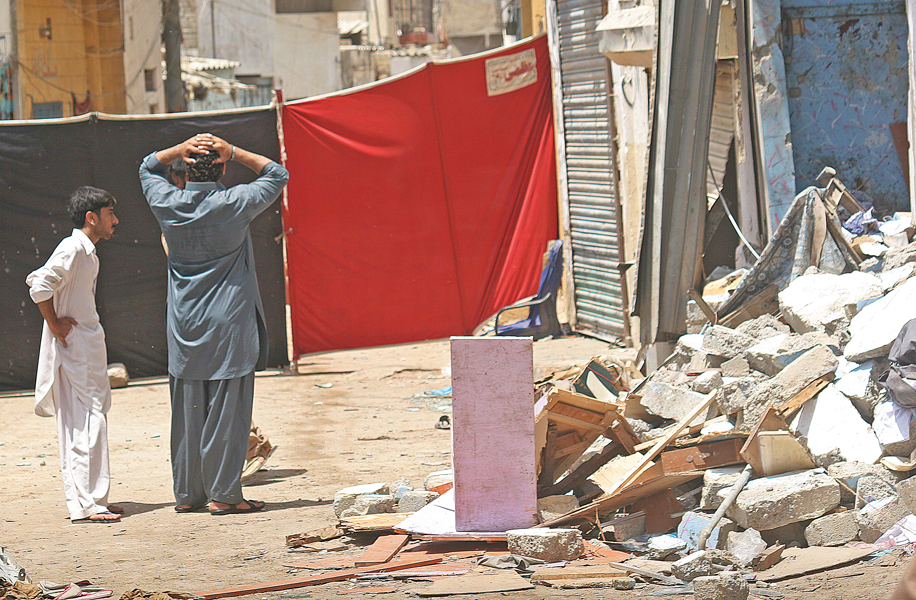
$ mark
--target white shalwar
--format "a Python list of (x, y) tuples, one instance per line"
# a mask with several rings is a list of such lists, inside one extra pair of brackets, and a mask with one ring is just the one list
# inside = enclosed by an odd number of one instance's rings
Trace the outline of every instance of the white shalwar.
[(99, 264), (94, 245), (87, 235), (75, 228), (72, 235), (60, 243), (44, 266), (31, 273), (26, 279), (32, 300), (37, 303), (51, 299), (58, 318), (71, 317), (77, 322), (66, 337), (67, 347), (63, 346), (52, 334), (46, 321), (43, 326), (36, 383), (35, 412), (38, 416), (57, 417), (60, 452), (62, 481), (71, 521), (107, 511), (107, 501), (110, 483), (107, 438), (107, 413), (110, 407), (111, 397), (104, 332), (99, 321), (95, 301), (95, 290)]

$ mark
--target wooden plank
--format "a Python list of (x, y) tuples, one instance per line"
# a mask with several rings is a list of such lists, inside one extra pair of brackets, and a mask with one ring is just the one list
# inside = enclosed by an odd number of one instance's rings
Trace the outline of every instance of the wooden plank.
[(548, 414), (548, 419), (555, 422), (562, 423), (569, 426), (580, 429), (584, 429), (596, 432), (598, 435), (605, 431), (606, 427), (599, 423), (598, 424), (585, 421), (560, 413), (551, 410)]
[(432, 534), (412, 534), (413, 537), (425, 541), (450, 541), (483, 542), (503, 542), (507, 541), (507, 537), (505, 533), (495, 532), (456, 532), (452, 533)]
[(450, 341), (452, 376), (452, 455), (454, 467), (455, 530), (470, 532), (490, 532), (529, 527), (537, 523), (537, 489), (533, 375), (533, 342), (531, 338), (501, 337), (452, 337)]
[(825, 569), (836, 567), (859, 560), (875, 552), (875, 548), (815, 547), (807, 548), (787, 548), (782, 551), (783, 560), (769, 569), (758, 573), (756, 578), (761, 581), (774, 581), (802, 575)]
[(696, 446), (662, 452), (660, 458), (664, 473), (673, 473), (698, 470), (705, 470), (710, 468), (730, 465), (745, 462), (739, 453), (744, 440), (736, 438), (701, 444)]
[(621, 562), (628, 559), (630, 555), (628, 552), (624, 552), (611, 549), (604, 545), (595, 541), (585, 540), (583, 554), (574, 562), (579, 563), (597, 564), (611, 562)]
[(654, 444), (649, 452), (644, 456), (642, 464), (635, 467), (631, 473), (624, 477), (610, 493), (612, 494), (617, 491), (625, 488), (633, 482), (646, 469), (650, 466), (652, 462), (662, 451), (666, 447), (698, 416), (712, 404), (716, 397), (718, 391), (714, 390), (703, 398), (693, 409), (674, 426), (670, 428), (668, 433)]
[(356, 567), (368, 566), (385, 563), (389, 561), (406, 545), (410, 538), (410, 535), (396, 534), (390, 535), (380, 536), (363, 554), (355, 563)]
[(788, 430), (788, 426), (785, 421), (776, 411), (773, 405), (772, 401), (769, 401), (762, 418), (752, 430), (744, 445), (740, 450), (740, 454), (747, 464), (750, 464), (756, 473), (762, 473), (763, 469), (759, 446), (758, 437), (760, 431), (776, 430)]
[(563, 495), (574, 489), (583, 482), (598, 469), (619, 453), (620, 446), (615, 442), (611, 441), (599, 452), (581, 464), (571, 473), (561, 480), (550, 486), (544, 487), (538, 489), (538, 497), (542, 498), (553, 495)]
[(835, 377), (835, 372), (831, 371), (814, 380), (789, 400), (777, 407), (777, 411), (780, 416), (787, 421), (791, 419), (791, 416), (799, 410), (803, 405), (822, 391)]
[(814, 469), (816, 465), (807, 450), (789, 431), (758, 431), (757, 439), (760, 461), (760, 469), (756, 474), (764, 476), (770, 476), (798, 470)]
[(627, 420), (618, 413), (604, 434), (608, 438), (613, 439), (622, 445), (627, 454), (633, 454), (635, 451), (635, 446), (639, 443), (639, 439)]
[(614, 402), (601, 400), (571, 391), (555, 387), (549, 391), (549, 401), (547, 406), (547, 410), (551, 409), (553, 404), (560, 403), (602, 414), (612, 411), (616, 411), (616, 405)]
[(347, 569), (331, 573), (321, 574), (306, 577), (260, 584), (253, 584), (218, 590), (214, 590), (195, 593), (194, 595), (205, 600), (286, 590), (344, 580), (361, 574), (402, 570), (441, 562), (441, 558), (422, 558), (392, 562), (385, 564)]
[(607, 578), (620, 577), (628, 573), (625, 569), (616, 566), (600, 565), (594, 565), (590, 566), (543, 567), (536, 570), (531, 576), (531, 581), (561, 580), (568, 579), (593, 578)]
[(642, 463), (643, 455), (637, 452), (629, 455), (623, 455), (615, 457), (590, 476), (589, 479), (601, 488), (605, 492), (614, 489), (618, 481), (629, 472)]
[[(551, 417), (558, 415), (562, 415), (580, 421), (594, 425), (600, 424), (605, 416), (606, 412), (599, 413), (591, 410), (584, 409), (568, 404), (562, 402), (558, 402), (548, 411)], [(612, 408), (608, 410), (613, 410), (613, 406)]]
[(575, 454), (577, 456), (579, 456), (592, 445), (588, 442), (581, 442), (575, 445), (569, 446), (561, 450), (556, 453), (556, 457), (559, 458)]
[(533, 589), (535, 586), (513, 571), (503, 571), (493, 573), (470, 573), (453, 578), (440, 580), (427, 587), (411, 591), (417, 595), (423, 597), (476, 594), (504, 592)]
[(391, 531), (403, 521), (415, 513), (383, 513), (381, 514), (369, 515), (349, 517), (340, 519), (341, 526), (348, 531), (363, 532), (378, 532)]
[(298, 534), (293, 534), (286, 536), (286, 545), (293, 548), (316, 542), (330, 540), (342, 536), (345, 532), (338, 526), (330, 526), (307, 532)]
[(593, 502), (576, 510), (541, 524), (536, 527), (552, 527), (563, 524), (585, 521), (594, 522), (596, 513), (606, 513), (631, 504), (640, 499), (704, 476), (702, 472), (672, 474), (665, 475), (632, 485), (614, 494), (606, 494)]
[(557, 427), (555, 423), (548, 423), (546, 441), (543, 451), (541, 465), (541, 470), (538, 477), (538, 485), (549, 485), (553, 482), (555, 470), (557, 450), (558, 446)]

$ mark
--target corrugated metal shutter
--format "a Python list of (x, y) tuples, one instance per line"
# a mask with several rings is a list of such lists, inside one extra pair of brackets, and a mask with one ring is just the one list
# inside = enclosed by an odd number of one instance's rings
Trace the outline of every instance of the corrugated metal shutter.
[(565, 141), (566, 196), (568, 200), (572, 259), (572, 277), (575, 294), (576, 330), (606, 338), (621, 338), (626, 335), (624, 297), (620, 265), (618, 210), (607, 65), (605, 57), (599, 53), (596, 27), (605, 12), (602, 0), (560, 0), (556, 2), (560, 62), (562, 106), (561, 116)]

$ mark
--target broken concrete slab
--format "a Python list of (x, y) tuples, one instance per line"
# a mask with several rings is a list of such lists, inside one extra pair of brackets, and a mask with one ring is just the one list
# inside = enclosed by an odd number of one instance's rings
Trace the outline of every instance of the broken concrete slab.
[(508, 548), (510, 553), (543, 560), (548, 563), (573, 560), (579, 557), (582, 553), (584, 546), (580, 531), (576, 529), (544, 529), (522, 529), (510, 530), (506, 532)]
[(864, 307), (850, 322), (849, 331), (852, 337), (844, 349), (844, 357), (853, 362), (862, 363), (869, 359), (887, 355), (901, 328), (908, 321), (916, 317), (916, 279), (911, 278), (889, 293)]
[(863, 509), (859, 510), (856, 519), (859, 530), (859, 539), (867, 543), (873, 543), (897, 522), (913, 512), (897, 497), (890, 497), (866, 505)]
[[(821, 468), (812, 470), (791, 472), (750, 481), (725, 513), (742, 527), (763, 530), (773, 529), (791, 523), (818, 517), (838, 506), (840, 499), (840, 486), (833, 478), (825, 474)], [(718, 493), (723, 499), (729, 492), (731, 488), (725, 488)]]
[[(750, 374), (750, 366), (747, 360), (743, 357), (739, 356), (723, 362), (720, 368), (722, 377), (744, 377)], [(721, 379), (718, 387), (721, 387)]]
[(694, 599), (699, 600), (747, 600), (749, 593), (749, 586), (740, 573), (734, 572), (728, 572), (713, 576), (706, 576), (693, 579), (694, 591)]
[(751, 336), (721, 325), (714, 325), (706, 330), (703, 336), (703, 341), (702, 350), (707, 353), (729, 359), (742, 355), (747, 349), (758, 343), (757, 339)]
[(573, 511), (579, 507), (579, 502), (577, 497), (573, 495), (553, 495), (537, 499), (537, 511), (539, 523), (543, 523), (554, 519)]
[[(679, 421), (691, 411), (697, 404), (703, 400), (704, 395), (693, 391), (662, 382), (653, 382), (644, 386), (643, 393), (640, 403), (648, 412), (661, 418)], [(704, 412), (694, 420), (694, 423), (702, 423), (709, 418), (708, 413)]]
[(446, 484), (453, 483), (454, 474), (452, 469), (445, 469), (432, 472), (427, 475), (424, 481), (424, 488), (429, 491)]
[(778, 294), (780, 308), (787, 323), (796, 333), (806, 333), (812, 331), (826, 331), (831, 333), (836, 330), (837, 325), (847, 319), (846, 306), (860, 301), (883, 296), (884, 290), (879, 277), (858, 270), (841, 275), (822, 273), (798, 277)]
[(759, 386), (765, 382), (764, 375), (751, 373), (750, 375), (739, 378), (731, 378), (724, 380), (717, 396), (717, 408), (720, 414), (727, 415), (733, 415), (738, 413), (744, 408), (748, 401), (754, 394)]
[(805, 529), (805, 539), (809, 546), (823, 546), (827, 547), (840, 546), (846, 543), (857, 539), (859, 530), (856, 520), (857, 515), (856, 511), (845, 511), (838, 513), (826, 515), (813, 520)]
[[(722, 386), (723, 382), (722, 374), (718, 371), (710, 370), (702, 373), (692, 382), (691, 387), (694, 391), (702, 394), (706, 394)], [(729, 362), (728, 360), (723, 366)]]
[(847, 360), (843, 357), (840, 357), (835, 379), (834, 384), (838, 390), (855, 403), (857, 401), (864, 401), (868, 391), (868, 386), (874, 361), (870, 360), (862, 364), (855, 363)]
[(780, 359), (780, 350), (783, 344), (791, 335), (787, 333), (783, 333), (767, 338), (748, 348), (744, 355), (750, 367), (771, 377), (774, 376), (786, 366), (790, 361), (782, 362)]
[(765, 314), (755, 318), (741, 323), (734, 329), (738, 332), (749, 336), (759, 340), (764, 340), (779, 335), (787, 334), (791, 332), (789, 326), (781, 321), (776, 317), (770, 314)]
[(672, 563), (671, 568), (672, 574), (676, 577), (685, 581), (692, 581), (699, 577), (708, 576), (712, 573), (712, 562), (706, 551), (696, 551)]
[(820, 345), (807, 351), (787, 366), (771, 379), (762, 383), (754, 392), (740, 412), (741, 421), (739, 426), (749, 430), (756, 426), (765, 411), (767, 405), (771, 400), (778, 407), (792, 398), (814, 380), (834, 370), (839, 361), (829, 347)]
[(364, 494), (356, 497), (353, 505), (348, 508), (341, 513), (340, 518), (346, 518), (376, 514), (396, 513), (396, 507), (398, 500), (393, 496), (385, 494)]
[(790, 424), (791, 431), (806, 438), (806, 446), (817, 464), (826, 465), (841, 461), (850, 461), (874, 463), (879, 460), (883, 452), (880, 443), (868, 423), (864, 421), (850, 400), (830, 384), (815, 397), (804, 405)]
[(846, 484), (846, 487), (841, 486), (841, 503), (846, 504), (852, 504), (856, 501), (852, 490), (856, 490), (858, 478), (871, 475), (878, 477), (892, 485), (896, 484), (901, 477), (880, 464), (874, 464), (850, 461), (834, 463), (827, 467), (827, 474)]
[(357, 497), (366, 494), (387, 494), (389, 490), (388, 484), (384, 483), (371, 483), (348, 487), (337, 492), (336, 491), (333, 506), (334, 514), (339, 518), (344, 511), (352, 507), (356, 501)]
[(439, 497), (438, 493), (430, 491), (422, 491), (410, 490), (408, 491), (403, 491), (397, 503), (396, 512), (403, 513), (411, 513), (416, 512)]
[(703, 486), (699, 508), (702, 510), (715, 510), (719, 508), (722, 500), (718, 494), (719, 490), (732, 486), (736, 483), (744, 469), (744, 465), (736, 466), (716, 467), (705, 470), (703, 478)]
[[(688, 549), (697, 551), (700, 534), (712, 519), (711, 515), (697, 511), (688, 511), (683, 515), (677, 530), (677, 537), (686, 543)], [(729, 518), (723, 517), (712, 531), (706, 542), (706, 548), (715, 549), (725, 549), (729, 533), (737, 531), (737, 524)]]
[(885, 498), (897, 496), (897, 491), (895, 486), (888, 482), (874, 475), (865, 475), (858, 479), (856, 487), (856, 496), (855, 509), (863, 509), (865, 505)]

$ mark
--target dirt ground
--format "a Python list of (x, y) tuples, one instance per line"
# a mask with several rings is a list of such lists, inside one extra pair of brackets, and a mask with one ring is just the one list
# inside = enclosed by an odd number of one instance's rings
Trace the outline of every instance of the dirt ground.
[[(135, 382), (115, 391), (108, 423), (112, 480), (111, 501), (125, 507), (125, 517), (117, 524), (69, 524), (61, 492), (55, 422), (33, 415), (30, 394), (0, 397), (4, 433), (0, 438), (0, 543), (19, 561), (33, 579), (64, 583), (87, 579), (114, 591), (114, 599), (129, 590), (196, 592), (303, 577), (314, 572), (283, 567), (283, 563), (308, 561), (319, 555), (288, 552), (284, 537), (336, 523), (331, 504), (335, 491), (359, 483), (388, 482), (404, 476), (420, 489), (427, 473), (451, 467), (450, 432), (433, 427), (440, 416), (449, 410), (449, 401), (423, 394), (451, 384), (443, 369), (449, 365), (447, 340), (313, 355), (300, 360), (299, 376), (270, 371), (257, 377), (254, 419), (278, 448), (267, 464), (245, 487), (246, 497), (268, 502), (264, 513), (216, 517), (204, 513), (182, 514), (174, 513), (169, 460), (169, 399), (166, 379)], [(763, 592), (769, 597), (818, 600), (887, 598), (909, 559), (899, 550), (870, 561), (783, 582)], [(536, 376), (586, 362), (611, 350), (604, 341), (573, 336), (535, 342)], [(257, 599), (332, 598), (358, 587), (357, 598), (371, 592), (371, 587), (397, 588), (383, 598), (414, 598), (430, 581), (341, 582), (250, 596)], [(542, 587), (501, 594), (517, 598), (638, 598), (661, 588), (652, 586), (630, 592), (602, 589), (558, 590)], [(358, 556), (372, 536), (347, 539), (354, 545), (347, 553)]]

